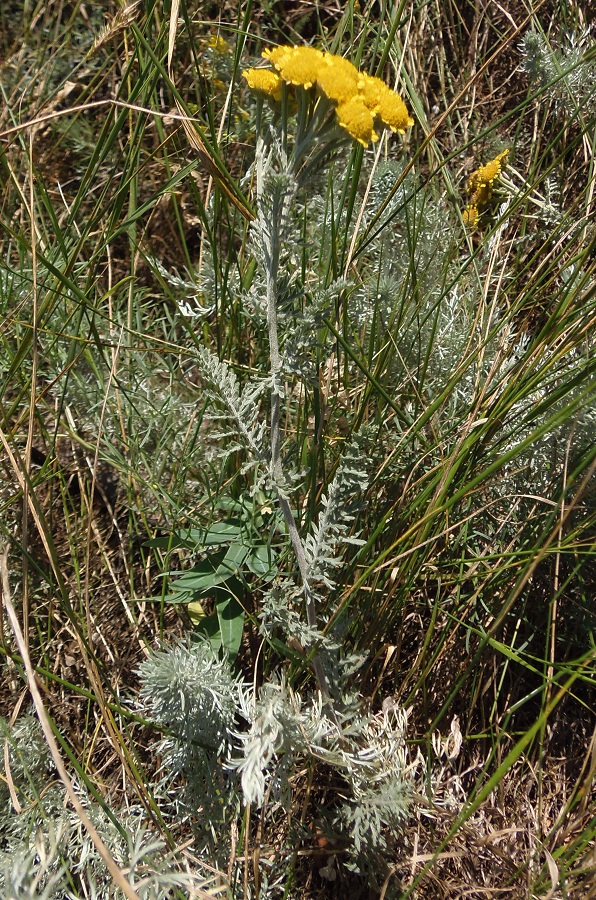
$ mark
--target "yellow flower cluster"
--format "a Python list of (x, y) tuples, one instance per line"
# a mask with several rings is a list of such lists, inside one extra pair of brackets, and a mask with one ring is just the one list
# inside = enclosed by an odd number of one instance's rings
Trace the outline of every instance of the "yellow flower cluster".
[(229, 53), (229, 46), (225, 39), (218, 35), (211, 35), (209, 38), (208, 45), (216, 54), (223, 55)]
[(462, 213), (463, 221), (471, 228), (476, 227), (480, 213), (490, 200), (494, 183), (501, 173), (505, 165), (510, 151), (506, 149), (492, 160), (475, 170), (469, 177), (467, 187), (471, 200)]
[(275, 71), (258, 69), (246, 70), (243, 74), (252, 89), (279, 99), (282, 83), (306, 89), (316, 86), (318, 92), (334, 104), (338, 123), (353, 138), (364, 146), (379, 139), (374, 127), (377, 121), (394, 131), (402, 133), (414, 124), (402, 98), (381, 80), (361, 72), (346, 58), (308, 47), (280, 46), (263, 51), (263, 55), (271, 64)]

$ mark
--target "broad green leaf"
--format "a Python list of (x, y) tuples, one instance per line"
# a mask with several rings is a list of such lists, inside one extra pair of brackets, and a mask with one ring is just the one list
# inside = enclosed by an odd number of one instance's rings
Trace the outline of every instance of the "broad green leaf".
[(231, 543), (226, 554), (222, 565), (228, 568), (229, 571), (233, 572), (237, 572), (251, 552), (249, 547), (240, 543)]
[(242, 606), (238, 600), (233, 594), (229, 594), (227, 598), (217, 603), (216, 608), (219, 623), (221, 638), (221, 644), (224, 650), (226, 650), (231, 660), (234, 660), (237, 655), (241, 643), (244, 625), (245, 612)]
[(234, 543), (226, 550), (221, 550), (210, 554), (203, 560), (195, 565), (192, 570), (181, 573), (172, 586), (173, 591), (191, 591), (196, 594), (205, 593), (224, 583), (232, 577), (237, 575), (250, 549), (241, 544)]
[(190, 602), (193, 598), (193, 593), (186, 591), (182, 591), (178, 592), (174, 592), (163, 595), (157, 595), (146, 597), (138, 598), (137, 602), (142, 603), (170, 603), (181, 604)]
[(207, 546), (228, 543), (238, 538), (242, 533), (244, 529), (242, 525), (231, 522), (216, 522), (206, 530), (196, 529), (191, 529), (188, 536), (195, 539), (197, 546)]
[(215, 604), (215, 612), (201, 619), (198, 624), (198, 631), (205, 633), (215, 651), (222, 649), (227, 652), (231, 660), (235, 659), (241, 643), (244, 625), (245, 611), (238, 598), (242, 595), (243, 585), (238, 579), (233, 579), (228, 586), (216, 588), (217, 598)]
[(202, 619), (198, 626), (197, 631), (206, 635), (215, 653), (218, 653), (222, 646), (222, 638), (218, 615), (216, 611)]
[(261, 544), (252, 549), (246, 559), (246, 563), (249, 570), (255, 575), (259, 577), (273, 576), (277, 570), (275, 562), (275, 553), (269, 545)]

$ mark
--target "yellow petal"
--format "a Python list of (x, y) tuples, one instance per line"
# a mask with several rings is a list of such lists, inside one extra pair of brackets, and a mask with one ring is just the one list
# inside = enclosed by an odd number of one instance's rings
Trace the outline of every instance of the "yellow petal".
[(462, 213), (462, 217), (464, 222), (468, 227), (468, 228), (473, 229), (477, 226), (479, 218), (479, 213), (478, 208), (475, 204), (470, 204), (464, 209)]
[(292, 46), (282, 46), (284, 45), (271, 48), (267, 48), (262, 52), (262, 56), (266, 59), (268, 59), (275, 68), (279, 69), (283, 61), (294, 49)]
[[(490, 161), (473, 172), (470, 176), (468, 182), (468, 191), (471, 193), (488, 186), (490, 188), (503, 169), (510, 151), (507, 149)], [(486, 198), (490, 197), (490, 190)]]
[(389, 127), (393, 132), (398, 131), (402, 133), (414, 124), (413, 120), (409, 115), (406, 105), (400, 96), (393, 90), (385, 86), (385, 90), (380, 92), (379, 103), (377, 113), (385, 125)]
[(358, 90), (363, 99), (366, 106), (375, 114), (378, 112), (383, 94), (388, 88), (386, 84), (379, 78), (363, 73), (359, 73)]

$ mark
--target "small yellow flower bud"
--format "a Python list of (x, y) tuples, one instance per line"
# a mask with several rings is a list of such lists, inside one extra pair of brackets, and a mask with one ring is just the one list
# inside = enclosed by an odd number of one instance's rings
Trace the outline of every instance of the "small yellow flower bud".
[(266, 59), (268, 59), (275, 68), (279, 69), (284, 59), (289, 55), (290, 55), (295, 48), (291, 46), (278, 46), (273, 48), (268, 48), (262, 51), (262, 56)]
[(377, 113), (385, 125), (395, 132), (396, 131), (403, 134), (407, 128), (411, 127), (414, 123), (413, 119), (409, 116), (406, 106), (400, 95), (385, 85), (385, 90), (380, 92)]
[(492, 182), (480, 182), (472, 192), (470, 196), (470, 202), (474, 205), (480, 207), (484, 207), (489, 201), (492, 195)]
[(470, 230), (472, 230), (477, 227), (478, 222), (479, 218), (479, 211), (477, 205), (471, 204), (464, 209), (462, 213), (462, 217), (464, 222)]
[(227, 43), (223, 37), (216, 35), (211, 35), (208, 42), (208, 46), (214, 50), (216, 54), (223, 55), (229, 52), (229, 48)]
[(379, 78), (363, 73), (359, 73), (358, 90), (366, 106), (375, 114), (379, 111), (383, 94), (388, 88), (386, 84)]
[(290, 84), (308, 89), (316, 82), (318, 74), (323, 58), (323, 53), (315, 48), (305, 46), (293, 48), (276, 48), (285, 52), (277, 54), (272, 50), (268, 55), (284, 81)]

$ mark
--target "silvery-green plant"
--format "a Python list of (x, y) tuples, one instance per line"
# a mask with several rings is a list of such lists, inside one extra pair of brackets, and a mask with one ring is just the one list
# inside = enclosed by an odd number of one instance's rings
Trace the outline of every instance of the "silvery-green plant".
[[(348, 546), (359, 547), (365, 542), (353, 531), (369, 480), (367, 430), (363, 426), (336, 452), (330, 477), (316, 504), (316, 514), (304, 522), (299, 510), (305, 474), (292, 456), (292, 445), (284, 431), (284, 404), (294, 402), (287, 385), (297, 381), (305, 392), (318, 380), (317, 344), (312, 333), (325, 331), (339, 297), (353, 288), (348, 278), (338, 278), (322, 288), (310, 270), (304, 271), (298, 235), (315, 178), (355, 140), (365, 146), (376, 139), (375, 124), (402, 131), (412, 123), (401, 98), (380, 81), (360, 72), (346, 60), (306, 48), (280, 48), (269, 55), (274, 69), (249, 70), (245, 77), (257, 96), (257, 147), (251, 171), (256, 194), (256, 216), (250, 227), (249, 245), (257, 266), (247, 298), (253, 313), (266, 327), (269, 369), (240, 383), (231, 365), (203, 347), (194, 355), (208, 402), (206, 415), (213, 425), (208, 434), (214, 455), (224, 462), (233, 454), (243, 453), (239, 474), (249, 477), (253, 496), (262, 491), (277, 503), (292, 563), (279, 571), (263, 591), (259, 614), (260, 632), (268, 640), (297, 641), (312, 664), (317, 689), (300, 695), (284, 676), (268, 678), (259, 688), (244, 685), (224, 674), (229, 661), (217, 658), (208, 642), (170, 648), (152, 655), (140, 668), (143, 699), (153, 718), (171, 732), (162, 746), (163, 769), (184, 776), (194, 802), (213, 826), (226, 818), (223, 807), (217, 812), (208, 791), (211, 784), (220, 799), (226, 794), (232, 810), (235, 796), (268, 812), (268, 799), (288, 800), (293, 776), (302, 760), (312, 759), (337, 768), (350, 799), (343, 821), (351, 826), (362, 806), (357, 830), (359, 852), (386, 827), (395, 828), (404, 817), (411, 788), (403, 745), (403, 723), (380, 727), (359, 709), (361, 699), (350, 681), (363, 657), (341, 652), (343, 619), (331, 622), (338, 607), (336, 578)], [(385, 789), (386, 799), (377, 803), (372, 795)], [(364, 782), (371, 781), (371, 797), (366, 792)]]
[[(123, 898), (122, 892), (116, 889), (95, 846), (75, 813), (65, 801), (65, 791), (55, 775), (51, 758), (38, 721), (33, 715), (25, 715), (11, 726), (0, 718), (0, 732), (6, 747), (9, 769), (0, 780), (0, 892), (8, 900), (68, 900)], [(89, 816), (112, 856), (124, 871), (129, 882), (142, 900), (162, 900), (210, 883), (210, 879), (188, 872), (178, 855), (167, 850), (164, 841), (148, 828), (145, 810), (133, 806), (117, 810), (111, 816), (90, 798), (79, 783), (77, 790)], [(15, 809), (6, 784), (8, 773), (20, 808)]]
[[(140, 667), (144, 708), (149, 709), (156, 723), (171, 733), (160, 745), (164, 778), (158, 792), (166, 796), (168, 783), (174, 792), (179, 775), (186, 781), (186, 815), (198, 808), (213, 829), (227, 819), (222, 798), (228, 794), (228, 815), (233, 812), (240, 790), (245, 802), (261, 807), (269, 796), (277, 802), (289, 800), (291, 779), (302, 759), (314, 759), (336, 768), (345, 782), (349, 800), (337, 819), (355, 830), (357, 854), (362, 851), (368, 839), (378, 846), (382, 827), (396, 829), (406, 815), (413, 782), (405, 745), (406, 715), (390, 701), (378, 716), (369, 717), (356, 710), (351, 718), (345, 716), (340, 727), (326, 712), (321, 693), (304, 699), (283, 680), (265, 682), (257, 691), (230, 676), (227, 660), (218, 657), (207, 640), (188, 646), (181, 644), (153, 653)], [(222, 850), (219, 830), (218, 849)]]
[(5, 900), (54, 900), (58, 897), (77, 900), (68, 883), (66, 867), (60, 864), (60, 856), (62, 837), (60, 831), (56, 834), (52, 822), (45, 833), (39, 828), (35, 840), (35, 845), (27, 849), (23, 847), (9, 854), (3, 854), (0, 858), (0, 882)]
[(355, 754), (354, 761), (347, 768), (347, 777), (351, 790), (351, 797), (339, 810), (338, 822), (352, 838), (349, 853), (352, 866), (357, 870), (363, 865), (367, 867), (374, 861), (382, 872), (381, 860), (390, 847), (394, 849), (396, 839), (410, 811), (418, 761), (411, 762), (405, 743), (407, 716), (390, 698), (386, 698), (382, 711), (364, 723), (359, 737), (361, 748)]
[(588, 116), (596, 110), (596, 67), (593, 60), (594, 50), (594, 42), (589, 30), (582, 34), (570, 33), (564, 39), (560, 48), (555, 49), (550, 46), (542, 33), (536, 30), (531, 30), (526, 33), (521, 44), (524, 60), (523, 65), (530, 78), (543, 87), (546, 94), (554, 99), (559, 110)]
[(320, 697), (307, 704), (283, 682), (277, 683), (270, 681), (262, 686), (256, 697), (253, 691), (243, 691), (241, 695), (241, 709), (243, 717), (250, 723), (250, 730), (237, 734), (244, 756), (230, 761), (231, 767), (237, 769), (241, 777), (242, 792), (246, 802), (262, 806), (265, 799), (266, 787), (273, 789), (275, 800), (288, 793), (289, 779), (301, 757), (323, 752), (323, 746), (337, 740), (337, 729), (333, 722), (325, 715)]
[[(241, 682), (233, 676), (228, 658), (220, 658), (205, 639), (190, 644), (180, 643), (154, 652), (140, 665), (141, 699), (145, 709), (166, 735), (156, 748), (162, 761), (156, 792), (175, 817), (184, 819), (200, 810), (200, 814), (194, 822), (201, 847), (225, 856), (225, 846), (217, 829), (231, 816), (237, 814), (239, 801), (234, 787), (222, 766), (222, 761), (230, 757), (240, 704)], [(180, 793), (180, 780), (184, 785), (184, 794)]]

